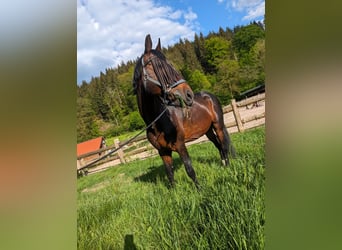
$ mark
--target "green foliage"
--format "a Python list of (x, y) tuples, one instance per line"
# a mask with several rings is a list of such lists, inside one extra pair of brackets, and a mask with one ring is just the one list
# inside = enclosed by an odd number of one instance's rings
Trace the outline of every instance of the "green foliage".
[(195, 49), (192, 42), (185, 40), (184, 42), (178, 45), (180, 51), (183, 58), (184, 63), (182, 64), (185, 65), (181, 68), (186, 68), (191, 71), (196, 70), (196, 69), (201, 70), (201, 66), (199, 61), (195, 52)]
[(203, 73), (199, 70), (195, 69), (197, 70), (195, 70), (189, 74), (188, 78), (188, 82), (193, 90), (194, 92), (198, 92), (202, 90), (210, 90), (211, 88), (211, 84), (204, 73)]
[(164, 167), (159, 156), (133, 162), (80, 178), (77, 184), (77, 243), (78, 249), (126, 249), (129, 245), (138, 249), (265, 249), (265, 237), (264, 233), (265, 217), (265, 128), (263, 127), (241, 133), (231, 135), (238, 154), (237, 158), (232, 160), (230, 167), (224, 167), (220, 164), (219, 153), (212, 143), (205, 143), (189, 147), (189, 152), (202, 189), (198, 192), (186, 172), (178, 156), (174, 155), (175, 175), (177, 183), (175, 188), (169, 189)]
[[(237, 26), (232, 30), (228, 28), (224, 29), (220, 26), (218, 32), (211, 32), (205, 37), (202, 33), (194, 35), (194, 41), (180, 39), (178, 43), (162, 49), (167, 59), (185, 78), (195, 92), (205, 90), (217, 95), (223, 105), (229, 104), (230, 100), (238, 96), (242, 92), (265, 82), (265, 33), (264, 26), (259, 23), (252, 23), (246, 26)], [(77, 125), (78, 141), (92, 138), (100, 133), (109, 136), (117, 135), (122, 132), (130, 131), (140, 128), (141, 124), (132, 112), (138, 111), (136, 97), (133, 93), (132, 82), (135, 61), (121, 62), (119, 67), (107, 69), (97, 77), (93, 77), (89, 83), (83, 81), (77, 89)], [(104, 123), (113, 124), (106, 129), (100, 126)]]
[(205, 40), (205, 43), (206, 59), (210, 68), (209, 67), (209, 72), (216, 72), (217, 68), (217, 65), (221, 63), (224, 60), (228, 60), (230, 57), (230, 50), (231, 42), (221, 37), (212, 37)]
[(221, 101), (224, 100), (223, 102), (224, 104), (228, 104), (228, 103), (239, 91), (239, 78), (240, 68), (238, 62), (234, 60), (224, 60), (216, 67), (218, 68), (217, 75), (217, 83), (215, 86), (215, 93), (219, 93), (219, 95), (223, 95), (221, 97)]
[(261, 26), (253, 23), (253, 24), (248, 25), (239, 29), (234, 35), (232, 42), (234, 48), (238, 55), (239, 61), (241, 65), (248, 64), (252, 64), (251, 57), (250, 59), (249, 53), (250, 49), (254, 46), (257, 41), (265, 38), (265, 32)]
[(98, 127), (96, 123), (96, 117), (89, 100), (85, 98), (80, 97), (78, 98), (77, 99), (77, 103), (76, 107), (77, 111), (77, 124), (76, 128), (77, 130), (77, 143), (91, 139), (98, 136), (99, 132)]
[(131, 131), (133, 130), (137, 130), (142, 128), (146, 125), (145, 124), (138, 111), (134, 111), (129, 114), (129, 122), (130, 126), (129, 127)]

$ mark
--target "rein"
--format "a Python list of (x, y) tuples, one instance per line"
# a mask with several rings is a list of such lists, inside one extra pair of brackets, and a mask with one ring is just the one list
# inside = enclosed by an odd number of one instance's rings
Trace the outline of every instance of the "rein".
[(167, 105), (162, 112), (147, 126), (134, 136), (125, 142), (117, 148), (111, 150), (106, 154), (93, 161), (82, 167), (76, 170), (79, 171), (86, 168), (87, 168), (103, 159), (119, 150), (131, 142), (146, 130), (150, 128), (154, 123), (158, 121), (161, 117), (167, 110)]

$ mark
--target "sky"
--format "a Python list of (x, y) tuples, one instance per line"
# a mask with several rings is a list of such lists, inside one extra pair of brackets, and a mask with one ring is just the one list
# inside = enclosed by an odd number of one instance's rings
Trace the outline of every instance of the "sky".
[(178, 42), (180, 38), (193, 41), (195, 33), (206, 35), (211, 31), (217, 32), (219, 28), (233, 28), (238, 25), (246, 25), (253, 21), (263, 21), (265, 11), (265, 0), (259, 0), (77, 0), (77, 84), (81, 84), (83, 80), (89, 82), (92, 77), (97, 77), (108, 68), (114, 68), (122, 62), (135, 59), (143, 54), (145, 35), (151, 34), (154, 47), (160, 37), (162, 47), (170, 46)]

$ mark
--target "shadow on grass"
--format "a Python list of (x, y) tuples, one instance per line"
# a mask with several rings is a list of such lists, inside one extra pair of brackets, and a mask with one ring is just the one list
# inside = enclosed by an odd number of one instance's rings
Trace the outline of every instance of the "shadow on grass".
[[(156, 184), (158, 179), (160, 181), (168, 187), (170, 186), (170, 183), (169, 183), (164, 165), (161, 165), (157, 166), (153, 166), (149, 167), (148, 171), (139, 176), (134, 178), (134, 181), (139, 182), (143, 182), (152, 183)], [(173, 160), (174, 172), (175, 172), (180, 168), (184, 165), (183, 164), (179, 158), (177, 158)]]
[[(204, 164), (209, 166), (212, 165), (216, 165), (224, 167), (228, 167), (223, 164), (220, 156), (218, 150), (216, 153), (216, 150), (213, 154), (209, 155), (195, 155), (192, 157), (193, 161), (194, 168), (196, 168), (196, 164)], [(238, 153), (236, 153), (233, 157), (230, 153), (228, 156), (229, 164), (236, 159), (239, 159), (240, 157)]]
[[(169, 181), (167, 177), (166, 170), (163, 164), (162, 165), (156, 166), (152, 166), (148, 168), (147, 172), (143, 173), (139, 176), (135, 177), (134, 180), (136, 182), (142, 182), (158, 184), (156, 183), (159, 182), (163, 183), (166, 187), (170, 187), (170, 185)], [(196, 173), (196, 167), (200, 164), (206, 165), (209, 166), (213, 164), (216, 165), (220, 166), (225, 167), (222, 163), (219, 155), (212, 156), (194, 155), (192, 158), (190, 154), (190, 158), (192, 159), (193, 167)], [(174, 157), (173, 159), (174, 173), (185, 166), (179, 157)], [(174, 181), (177, 183), (177, 180)]]
[(124, 244), (124, 250), (133, 250), (137, 249), (136, 245), (134, 244), (134, 240), (133, 235), (125, 235)]
[(203, 164), (210, 165), (214, 163), (219, 165), (223, 165), (222, 164), (221, 160), (219, 156), (208, 157), (204, 156), (195, 156), (197, 157), (193, 157), (193, 161), (195, 165), (194, 167), (196, 167), (196, 164)]

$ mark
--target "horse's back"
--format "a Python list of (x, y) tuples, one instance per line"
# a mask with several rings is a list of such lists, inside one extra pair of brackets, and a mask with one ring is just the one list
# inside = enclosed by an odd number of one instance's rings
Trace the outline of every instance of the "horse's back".
[(201, 91), (194, 94), (194, 99), (199, 102), (201, 103), (206, 102), (211, 102), (216, 105), (218, 104), (220, 105), (218, 98), (214, 95), (208, 92), (204, 91)]
[(192, 106), (192, 110), (195, 112), (201, 112), (201, 113), (205, 112), (212, 113), (212, 109), (216, 102), (215, 100), (215, 96), (210, 93), (203, 91), (195, 93), (194, 98), (194, 103)]
[(185, 139), (186, 141), (196, 139), (203, 135), (207, 133), (208, 130), (212, 127), (213, 123), (218, 122), (220, 118), (216, 111), (216, 103), (215, 96), (207, 92), (201, 91), (202, 92), (195, 93), (194, 100), (186, 119), (183, 120), (183, 124)]
[(223, 112), (221, 104), (219, 100), (215, 95), (205, 91), (200, 91), (202, 92), (195, 93), (195, 102), (196, 102), (201, 105), (205, 106), (208, 110), (211, 116), (212, 120), (212, 122), (217, 123), (215, 122), (223, 123)]
[(222, 108), (220, 102), (216, 96), (210, 93), (205, 91), (203, 91), (195, 93), (194, 100), (199, 103), (199, 104), (204, 105), (207, 107), (210, 107), (214, 113), (222, 113)]

